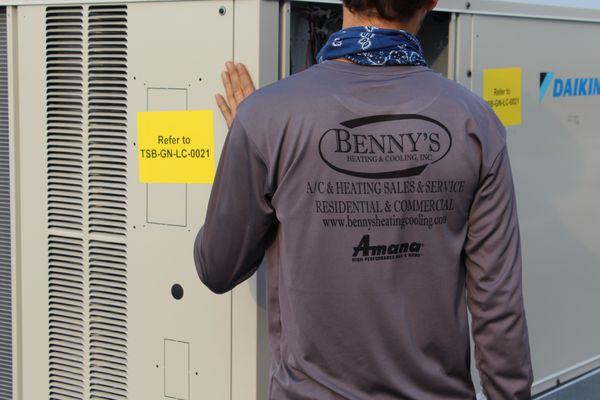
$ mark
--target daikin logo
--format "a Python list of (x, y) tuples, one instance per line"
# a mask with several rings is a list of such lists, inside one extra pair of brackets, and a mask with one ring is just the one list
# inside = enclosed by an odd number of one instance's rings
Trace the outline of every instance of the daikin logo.
[(540, 74), (540, 102), (542, 102), (550, 91), (553, 98), (575, 97), (596, 96), (600, 96), (600, 77), (557, 77), (554, 72), (544, 72)]

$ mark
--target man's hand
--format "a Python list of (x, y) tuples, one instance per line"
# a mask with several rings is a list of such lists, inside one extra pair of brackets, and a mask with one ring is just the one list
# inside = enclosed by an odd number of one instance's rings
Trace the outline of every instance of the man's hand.
[(217, 104), (229, 128), (235, 117), (238, 105), (255, 90), (253, 82), (245, 66), (241, 63), (236, 64), (229, 60), (226, 64), (226, 69), (221, 75), (226, 94), (227, 101), (220, 93), (215, 96)]

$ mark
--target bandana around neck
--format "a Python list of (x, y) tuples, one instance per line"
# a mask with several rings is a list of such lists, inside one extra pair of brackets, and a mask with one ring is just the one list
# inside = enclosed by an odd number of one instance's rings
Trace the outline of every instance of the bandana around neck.
[(420, 43), (416, 37), (403, 30), (386, 29), (369, 26), (347, 28), (333, 33), (317, 55), (317, 61), (320, 63), (326, 60), (344, 58), (361, 65), (378, 66), (392, 65), (427, 66)]

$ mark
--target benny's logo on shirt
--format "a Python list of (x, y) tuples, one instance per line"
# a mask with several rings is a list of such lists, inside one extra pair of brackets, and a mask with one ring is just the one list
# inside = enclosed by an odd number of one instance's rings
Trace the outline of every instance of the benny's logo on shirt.
[(450, 131), (441, 123), (429, 117), (415, 114), (394, 114), (363, 117), (342, 122), (339, 127), (329, 129), (324, 132), (320, 139), (318, 148), (320, 157), (327, 166), (340, 173), (356, 177), (375, 179), (384, 179), (408, 177), (419, 175), (429, 166), (442, 160), (449, 152), (452, 146), (452, 137)]

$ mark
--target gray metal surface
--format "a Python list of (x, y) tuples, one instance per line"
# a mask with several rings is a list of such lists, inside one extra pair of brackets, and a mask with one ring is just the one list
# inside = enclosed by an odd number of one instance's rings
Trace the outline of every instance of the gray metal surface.
[(6, 10), (3, 6), (0, 10), (0, 400), (7, 400), (12, 399), (12, 319), (11, 274), (10, 199), (9, 157), (8, 112), (8, 82), (7, 59), (7, 35)]
[(596, 46), (600, 25), (595, 24), (477, 15), (470, 21), (473, 31), (467, 37), (461, 36), (459, 48), (472, 50), (466, 62), (472, 73), (471, 79), (462, 74), (458, 78), (477, 94), (482, 95), (484, 69), (522, 67), (522, 95), (523, 121), (521, 125), (508, 127), (508, 144), (515, 180), (523, 245), (525, 305), (528, 319), (535, 377), (534, 392), (539, 393), (556, 385), (556, 380), (565, 381), (595, 368), (600, 360), (600, 324), (597, 307), (600, 302), (600, 256), (598, 227), (600, 220), (597, 200), (600, 196), (600, 159), (597, 151), (599, 142), (598, 135), (600, 96), (540, 96), (540, 80), (544, 73), (554, 72), (557, 78), (600, 77), (600, 52), (584, 50)]
[(440, 0), (437, 10), (477, 14), (497, 15), (532, 18), (589, 21), (600, 21), (600, 2), (593, 0), (472, 0), (468, 1), (458, 0)]
[[(579, 21), (600, 22), (600, 2), (593, 0), (581, 0), (577, 1), (561, 0), (473, 0), (469, 1), (461, 0), (439, 0), (436, 11), (481, 15), (492, 15), (533, 18), (540, 19), (572, 20)], [(324, 3), (341, 4), (342, 0), (295, 0), (295, 2)]]
[(597, 369), (581, 377), (568, 382), (555, 389), (540, 395), (536, 400), (596, 400), (600, 398), (600, 369)]

